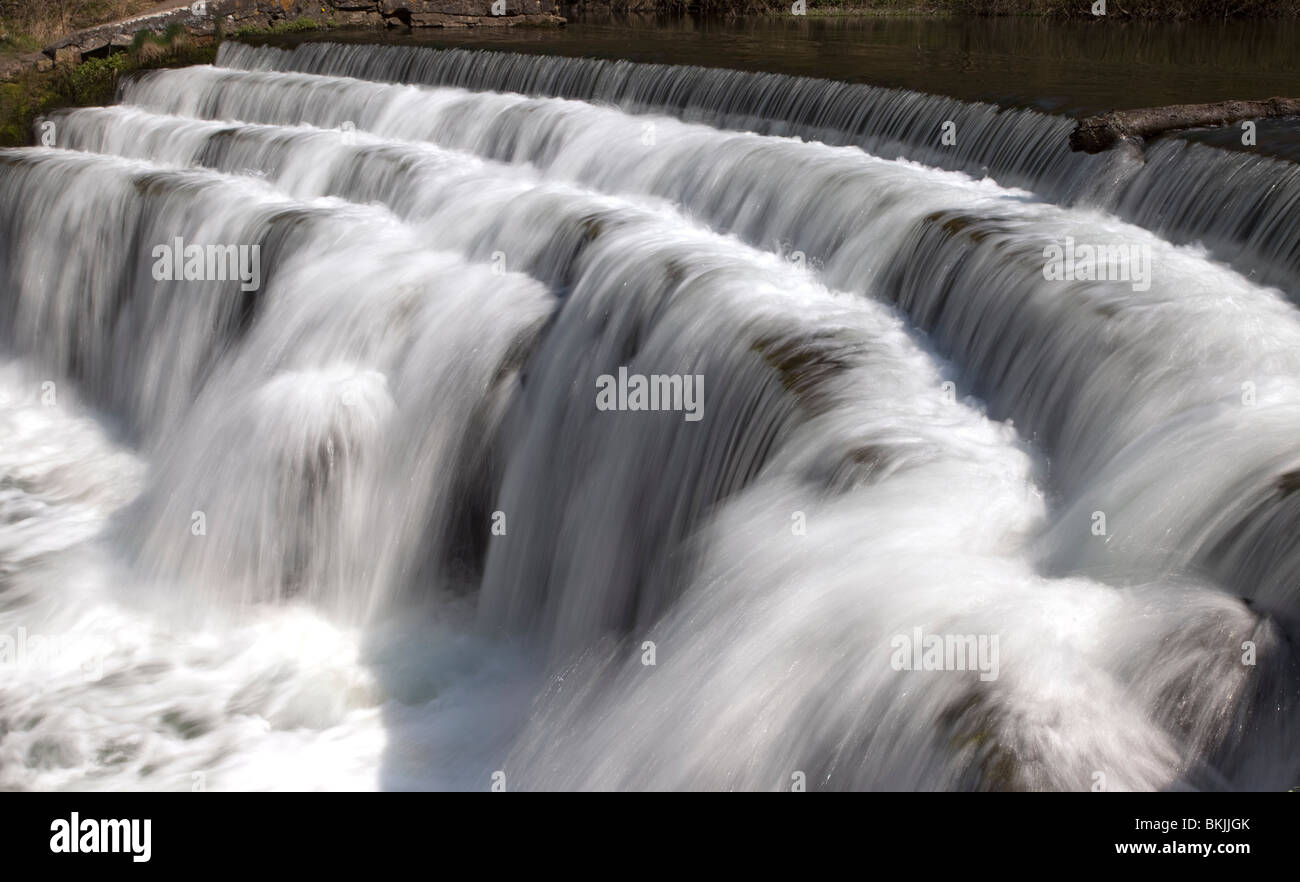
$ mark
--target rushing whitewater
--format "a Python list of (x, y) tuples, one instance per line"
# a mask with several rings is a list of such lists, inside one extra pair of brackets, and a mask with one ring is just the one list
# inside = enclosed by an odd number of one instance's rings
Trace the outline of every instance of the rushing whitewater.
[[(290, 51), (225, 44), (216, 66), (153, 72), (124, 83), (118, 105), (59, 113), (54, 146), (0, 152), (0, 782), (7, 789), (617, 789), (1285, 789), (1296, 783), (1300, 616), (1300, 311), (1300, 183), (1293, 165), (1172, 142), (1135, 154), (1079, 158), (1063, 148), (1067, 120), (900, 92), (763, 75), (497, 54), (312, 44)], [(1126, 249), (1148, 269), (1146, 279), (1044, 268), (1058, 243)], [(699, 395), (698, 406), (629, 406), (628, 376)], [(256, 253), (257, 281), (211, 269)], [(941, 121), (956, 120), (961, 148), (945, 153), (937, 138)]]

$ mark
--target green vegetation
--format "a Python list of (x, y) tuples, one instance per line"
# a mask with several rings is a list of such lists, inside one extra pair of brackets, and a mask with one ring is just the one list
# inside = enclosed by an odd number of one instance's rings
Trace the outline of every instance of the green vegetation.
[(62, 107), (101, 105), (112, 103), (120, 78), (131, 71), (209, 63), (215, 58), (215, 45), (196, 46), (183, 31), (170, 37), (138, 37), (132, 49), (104, 57), (88, 59), (79, 65), (63, 65), (47, 71), (27, 69), (11, 80), (0, 83), (0, 146), (19, 146), (32, 143), (32, 132), (37, 119)]
[[(170, 26), (164, 34), (137, 32), (128, 50), (88, 59), (77, 65), (61, 65), (41, 72), (29, 61), (11, 64), (16, 73), (9, 79), (0, 82), (0, 146), (19, 146), (32, 143), (36, 120), (62, 107), (112, 104), (120, 77), (135, 70), (209, 63), (215, 58), (215, 45), (199, 45), (179, 24)], [(31, 54), (77, 30), (125, 18), (158, 7), (158, 0), (0, 0), (0, 63)], [(268, 28), (243, 28), (234, 35), (239, 37), (315, 30), (332, 24), (307, 18), (277, 22)]]
[(0, 0), (0, 56), (34, 51), (77, 30), (133, 16), (158, 5), (157, 0)]

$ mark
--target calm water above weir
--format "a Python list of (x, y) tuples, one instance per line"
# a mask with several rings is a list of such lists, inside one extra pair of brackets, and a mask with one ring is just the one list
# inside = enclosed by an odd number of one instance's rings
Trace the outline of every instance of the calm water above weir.
[[(1300, 24), (1294, 21), (1160, 22), (1098, 25), (1027, 18), (962, 19), (897, 16), (826, 18), (767, 17), (733, 20), (638, 16), (571, 15), (567, 28), (446, 30), (376, 35), (373, 31), (280, 35), (268, 41), (286, 47), (310, 40), (347, 41), (522, 52), (772, 72), (907, 89), (1079, 117), (1112, 109), (1300, 94)], [(1260, 123), (1257, 151), (1300, 160), (1300, 125), (1292, 121)], [(1183, 137), (1227, 147), (1240, 146), (1238, 129), (1192, 132)]]

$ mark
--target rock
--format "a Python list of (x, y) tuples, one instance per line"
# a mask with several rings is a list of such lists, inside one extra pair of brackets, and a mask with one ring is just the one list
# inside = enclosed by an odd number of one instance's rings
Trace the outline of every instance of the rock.
[(271, 23), (271, 19), (268, 15), (258, 12), (251, 13), (238, 18), (232, 18), (230, 22), (231, 27), (236, 30), (243, 28), (265, 28), (269, 27)]
[(412, 27), (468, 27), (469, 23), (466, 19), (457, 16), (439, 13), (415, 13), (410, 16), (410, 23)]
[(98, 30), (86, 34), (77, 47), (83, 57), (106, 52), (109, 48), (113, 36), (112, 32)]
[(333, 17), (333, 21), (352, 26), (382, 26), (384, 22), (383, 17), (376, 8), (362, 11), (344, 11)]

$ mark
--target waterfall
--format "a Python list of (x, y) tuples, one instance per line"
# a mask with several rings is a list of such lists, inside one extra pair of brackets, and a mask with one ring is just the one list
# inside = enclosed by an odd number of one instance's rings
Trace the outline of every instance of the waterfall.
[[(227, 43), (220, 50), (218, 64), (236, 69), (288, 71), (573, 99), (616, 106), (633, 114), (663, 114), (716, 127), (854, 146), (886, 158), (902, 157), (1031, 190), (1044, 198), (1064, 204), (1095, 207), (1151, 229), (1176, 243), (1200, 243), (1256, 280), (1300, 295), (1294, 283), (1300, 268), (1300, 236), (1292, 220), (1300, 205), (1300, 171), (1294, 163), (1214, 149), (1174, 138), (1159, 142), (1138, 159), (1123, 151), (1093, 156), (1069, 152), (1067, 137), (1074, 121), (1029, 110), (1011, 109), (900, 90), (773, 74), (563, 57), (537, 57), (507, 53), (403, 47), (307, 43), (290, 50)], [(952, 125), (956, 143), (945, 144), (941, 136), (946, 123)]]
[[(514, 788), (888, 789), (1256, 789), (1294, 777), (1300, 558), (1296, 545), (1300, 412), (1300, 235), (1294, 166), (1179, 142), (1097, 158), (1067, 152), (1067, 120), (891, 90), (762, 74), (491, 53), (307, 43), (290, 52), (225, 43), (216, 65), (150, 72), (124, 82), (117, 105), (56, 113), (54, 146), (0, 151), (0, 281), (0, 637), (41, 633), (63, 648), (0, 688), (0, 787), (187, 787), (196, 773), (216, 787), (489, 787), (498, 773)], [(1135, 257), (1129, 276), (1052, 276), (1048, 254), (1077, 244)], [(964, 668), (914, 670), (926, 635), (970, 640)], [(628, 377), (664, 396), (637, 410)], [(935, 133), (951, 119), (959, 146), (945, 151)]]

